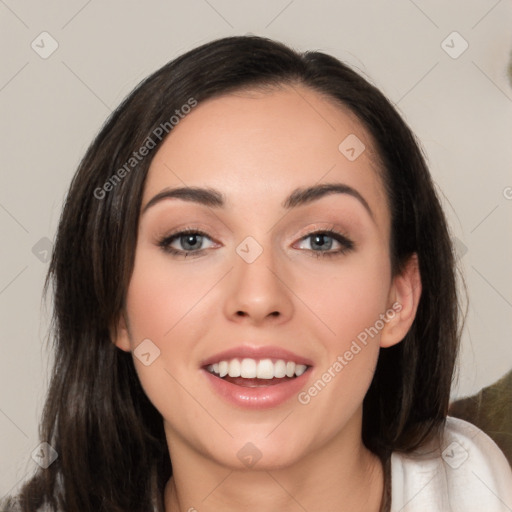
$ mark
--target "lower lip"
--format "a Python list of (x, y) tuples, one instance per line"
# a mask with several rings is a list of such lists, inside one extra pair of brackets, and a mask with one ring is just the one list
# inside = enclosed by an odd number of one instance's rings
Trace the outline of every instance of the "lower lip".
[(252, 387), (245, 387), (233, 384), (225, 380), (214, 375), (205, 369), (202, 369), (206, 376), (214, 391), (229, 402), (241, 408), (256, 409), (263, 409), (277, 407), (299, 393), (304, 386), (310, 375), (311, 367), (301, 375), (293, 379), (284, 381), (278, 384), (273, 384), (268, 386)]

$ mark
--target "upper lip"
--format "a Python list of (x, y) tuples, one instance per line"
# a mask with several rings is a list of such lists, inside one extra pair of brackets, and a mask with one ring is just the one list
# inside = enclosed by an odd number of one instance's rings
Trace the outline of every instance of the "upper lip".
[(277, 346), (263, 346), (244, 345), (225, 350), (209, 357), (202, 362), (200, 366), (207, 366), (225, 360), (250, 358), (258, 360), (265, 359), (272, 359), (290, 361), (308, 366), (312, 366), (312, 361), (309, 359), (298, 355), (293, 352)]

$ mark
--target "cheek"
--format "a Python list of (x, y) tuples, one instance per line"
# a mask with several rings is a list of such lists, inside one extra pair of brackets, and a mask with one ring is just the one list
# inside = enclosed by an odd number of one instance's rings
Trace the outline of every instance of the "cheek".
[[(211, 324), (205, 318), (212, 310), (204, 307), (209, 304), (209, 293), (219, 280), (219, 270), (205, 265), (200, 270), (194, 262), (194, 269), (185, 262), (179, 265), (170, 265), (168, 256), (157, 253), (154, 249), (148, 250), (144, 247), (138, 249), (128, 291), (126, 308), (129, 320), (130, 343), (134, 356), (134, 363), (143, 388), (150, 399), (162, 413), (170, 403), (178, 405), (183, 398), (178, 382), (197, 371), (197, 358), (194, 351), (198, 341), (206, 338)], [(144, 353), (150, 352), (152, 363), (147, 366), (137, 356), (143, 340), (146, 346)]]
[(321, 321), (319, 325), (329, 346), (341, 349), (346, 345), (347, 341), (354, 339), (361, 332), (374, 325), (386, 308), (389, 294), (391, 280), (389, 263), (380, 252), (363, 257), (351, 257), (337, 265), (332, 263), (321, 268), (305, 269), (295, 279), (295, 284), (298, 294), (309, 308)]
[(362, 402), (373, 377), (380, 347), (380, 333), (385, 324), (381, 316), (386, 314), (390, 279), (390, 268), (389, 263), (379, 250), (367, 257), (348, 259), (338, 266), (332, 265), (330, 269), (325, 268), (297, 281), (298, 293), (321, 321), (314, 321), (318, 327), (318, 338), (324, 352), (321, 363), (315, 370), (315, 377), (310, 388), (306, 389), (299, 399), (299, 403), (312, 407), (320, 418), (330, 414), (333, 419), (328, 428), (332, 428), (334, 432), (341, 422), (352, 415)]
[[(165, 259), (151, 251), (140, 251), (137, 255), (129, 287), (126, 306), (130, 323), (129, 328), (135, 368), (141, 385), (149, 399), (158, 411), (171, 423), (193, 422), (197, 411), (190, 403), (190, 398), (181, 385), (184, 376), (191, 375), (194, 368), (194, 359), (190, 356), (195, 343), (196, 336), (204, 327), (195, 321), (199, 302), (211, 286), (210, 280), (203, 275), (200, 280), (195, 273), (172, 269)], [(138, 357), (139, 347), (144, 347), (144, 354), (149, 353), (149, 358)], [(190, 390), (190, 385), (186, 383), (186, 387)]]
[(182, 323), (190, 314), (194, 315), (196, 307), (218, 279), (218, 275), (206, 268), (199, 271), (191, 271), (187, 268), (187, 264), (170, 266), (168, 260), (152, 251), (140, 251), (135, 263), (127, 298), (127, 305), (128, 315), (131, 320), (130, 328), (134, 341), (138, 342), (141, 338), (150, 338), (158, 344), (168, 344), (174, 333), (180, 329)]

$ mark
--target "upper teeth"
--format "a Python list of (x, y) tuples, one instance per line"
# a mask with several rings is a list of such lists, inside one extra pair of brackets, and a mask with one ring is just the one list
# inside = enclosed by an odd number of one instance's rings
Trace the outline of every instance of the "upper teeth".
[(257, 360), (249, 358), (245, 358), (240, 361), (239, 359), (225, 360), (209, 365), (208, 370), (213, 373), (217, 374), (221, 377), (227, 376), (232, 377), (254, 378), (267, 379), (290, 377), (303, 375), (308, 366), (289, 361), (279, 360), (274, 362), (270, 359)]

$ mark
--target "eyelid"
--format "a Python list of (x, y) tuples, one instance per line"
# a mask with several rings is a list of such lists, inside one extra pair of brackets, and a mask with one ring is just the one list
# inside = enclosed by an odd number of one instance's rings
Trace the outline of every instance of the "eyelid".
[(298, 240), (302, 240), (312, 235), (320, 233), (336, 235), (344, 240), (354, 243), (350, 235), (347, 230), (337, 226), (331, 222), (332, 223), (322, 223), (314, 224), (301, 231), (303, 231), (303, 234), (299, 235)]

